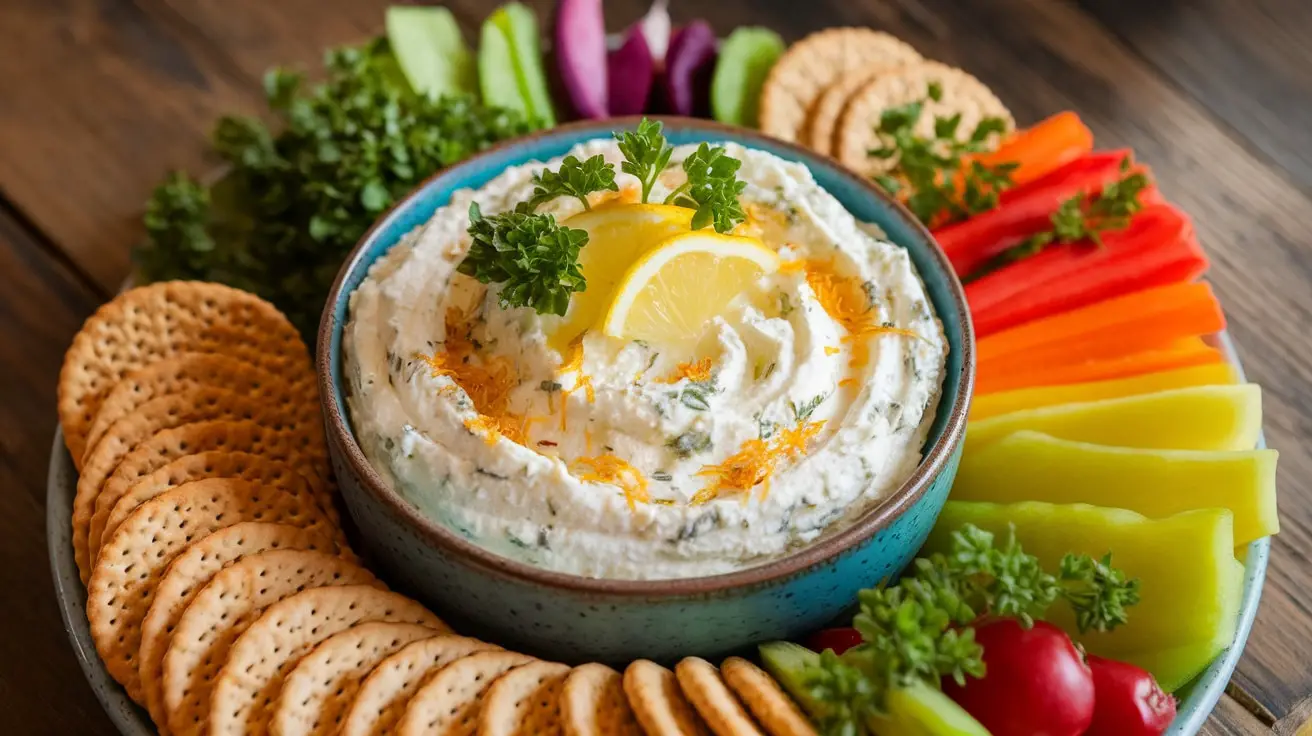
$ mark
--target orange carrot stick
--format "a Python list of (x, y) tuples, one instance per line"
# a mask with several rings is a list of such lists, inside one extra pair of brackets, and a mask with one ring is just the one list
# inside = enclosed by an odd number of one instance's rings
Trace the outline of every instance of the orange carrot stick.
[(963, 170), (974, 160), (988, 167), (1015, 162), (1017, 166), (1011, 173), (1012, 185), (1018, 186), (1034, 180), (1051, 171), (1090, 152), (1093, 147), (1093, 135), (1075, 113), (1067, 111), (1052, 116), (1027, 129), (1015, 133), (1001, 144), (997, 150), (974, 157), (964, 162)]
[(977, 375), (975, 393), (981, 395), (1029, 387), (1063, 385), (1131, 377), (1142, 374), (1213, 363), (1223, 360), (1222, 354), (1197, 336), (1176, 341), (1159, 348), (1108, 359), (1061, 365), (1033, 366), (1026, 370), (1013, 364), (994, 363), (981, 365)]
[(980, 364), (991, 362), (1062, 363), (1104, 359), (1150, 349), (1178, 339), (1214, 333), (1224, 328), (1225, 322), (1221, 307), (1209, 284), (1201, 282), (1183, 282), (1144, 290), (1102, 301), (1089, 306), (1034, 321), (983, 337), (978, 341), (977, 354)]

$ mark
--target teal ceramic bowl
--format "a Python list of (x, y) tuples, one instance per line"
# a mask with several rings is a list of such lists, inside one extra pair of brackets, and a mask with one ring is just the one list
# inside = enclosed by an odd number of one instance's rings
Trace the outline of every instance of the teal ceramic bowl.
[(371, 264), (446, 203), (455, 190), (481, 187), (509, 167), (563, 155), (575, 144), (637, 125), (637, 118), (568, 125), (504, 144), (436, 175), (402, 201), (369, 232), (347, 260), (330, 295), (320, 327), (317, 354), (330, 452), (340, 487), (365, 549), (392, 584), (424, 601), (461, 632), (481, 636), (504, 646), (567, 662), (594, 661), (622, 663), (641, 657), (668, 662), (690, 654), (716, 658), (770, 639), (792, 637), (825, 625), (854, 603), (856, 592), (898, 572), (914, 555), (932, 527), (946, 499), (957, 468), (974, 377), (973, 334), (962, 288), (930, 234), (907, 212), (871, 184), (812, 152), (747, 131), (701, 120), (665, 118), (666, 137), (675, 145), (708, 141), (732, 141), (807, 165), (815, 179), (859, 219), (879, 225), (893, 242), (907, 249), (926, 285), (949, 342), (947, 367), (937, 414), (918, 469), (904, 485), (854, 523), (808, 547), (764, 565), (717, 576), (655, 581), (593, 579), (543, 570), (496, 555), (430, 519), (383, 483), (355, 441), (345, 403), (341, 342), (350, 295), (364, 279)]

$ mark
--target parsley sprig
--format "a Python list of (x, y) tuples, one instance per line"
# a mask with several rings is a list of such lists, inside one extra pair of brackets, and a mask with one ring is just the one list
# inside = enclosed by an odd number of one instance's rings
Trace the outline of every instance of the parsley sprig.
[(933, 137), (926, 137), (916, 132), (927, 102), (942, 100), (942, 86), (937, 83), (929, 83), (925, 99), (884, 110), (876, 129), (881, 145), (869, 151), (869, 156), (893, 163), (892, 172), (874, 177), (876, 183), (892, 195), (901, 197), (913, 214), (925, 224), (936, 226), (997, 207), (1001, 191), (1012, 185), (1011, 175), (1018, 164), (1011, 162), (988, 166), (975, 159), (963, 164), (968, 155), (987, 151), (993, 136), (1006, 132), (1006, 122), (1000, 117), (984, 117), (964, 140), (958, 140), (963, 117), (959, 113), (950, 117), (934, 117)]
[(685, 183), (670, 193), (664, 202), (697, 210), (691, 221), (692, 229), (700, 229), (713, 224), (715, 230), (720, 233), (728, 232), (738, 223), (747, 219), (738, 199), (747, 184), (737, 179), (737, 172), (741, 166), (741, 161), (728, 156), (723, 146), (712, 147), (704, 141), (682, 164), (687, 177)]
[(530, 307), (543, 314), (565, 315), (571, 293), (586, 289), (586, 282), (578, 263), (579, 250), (588, 243), (588, 232), (558, 224), (551, 214), (533, 214), (526, 205), (504, 214), (484, 217), (477, 203), (471, 203), (469, 233), (473, 240), (469, 253), (457, 269), (483, 283), (502, 283), (499, 300), (502, 307)]
[(822, 704), (825, 714), (822, 725), (827, 734), (856, 733), (873, 716), (882, 714), (887, 691), (920, 682), (937, 688), (944, 676), (964, 684), (967, 677), (984, 677), (983, 648), (975, 640), (972, 624), (984, 617), (1015, 617), (1028, 626), (1060, 600), (1073, 607), (1080, 630), (1108, 631), (1128, 620), (1126, 609), (1139, 601), (1139, 584), (1111, 566), (1110, 554), (1098, 560), (1086, 555), (1065, 555), (1056, 576), (1044, 571), (1035, 557), (1023, 552), (1012, 529), (1004, 543), (997, 546), (994, 535), (970, 524), (953, 533), (950, 551), (918, 559), (897, 583), (859, 592), (860, 611), (853, 622), (865, 641), (840, 655), (824, 651), (818, 664), (804, 673), (810, 697)]
[(1090, 242), (1100, 245), (1102, 233), (1121, 230), (1129, 226), (1132, 217), (1143, 209), (1142, 195), (1151, 183), (1144, 171), (1133, 171), (1131, 159), (1127, 156), (1121, 163), (1121, 178), (1105, 187), (1096, 197), (1090, 198), (1082, 193), (1063, 201), (1050, 218), (1051, 228), (1030, 237), (1002, 251), (982, 264), (965, 282), (969, 283), (1010, 264), (1038, 254), (1051, 245)]
[(614, 133), (617, 144), (625, 160), (621, 163), (621, 170), (637, 178), (641, 185), (641, 203), (648, 203), (651, 191), (659, 176), (668, 166), (673, 150), (662, 134), (662, 123), (644, 118), (635, 131), (626, 131)]
[(606, 162), (603, 155), (597, 154), (583, 161), (572, 155), (565, 157), (557, 171), (546, 169), (533, 175), (535, 186), (529, 205), (530, 209), (535, 209), (542, 204), (562, 196), (574, 197), (580, 201), (585, 209), (590, 209), (587, 195), (601, 191), (617, 191), (614, 166)]

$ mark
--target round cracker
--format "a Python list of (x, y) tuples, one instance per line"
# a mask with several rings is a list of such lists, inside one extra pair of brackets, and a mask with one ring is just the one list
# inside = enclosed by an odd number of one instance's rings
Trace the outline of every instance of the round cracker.
[(470, 638), (454, 636), (441, 636), (412, 643), (381, 662), (362, 683), (343, 721), (340, 736), (387, 736), (393, 733), (411, 699), (424, 683), (446, 666), (462, 658), (481, 651), (500, 651), (498, 646)]
[(713, 733), (719, 736), (764, 736), (745, 709), (725, 683), (716, 667), (706, 660), (696, 657), (686, 657), (676, 665), (675, 672), (681, 691)]
[(161, 359), (128, 374), (106, 395), (88, 432), (86, 446), (95, 447), (104, 432), (114, 421), (133, 412), (136, 408), (158, 396), (183, 392), (204, 386), (219, 387), (266, 401), (290, 401), (314, 406), (319, 401), (314, 373), (308, 372), (294, 376), (285, 376), (272, 373), (258, 365), (223, 354), (187, 352)]
[(272, 605), (241, 634), (233, 645), (212, 690), (209, 726), (210, 736), (262, 736), (267, 733), (274, 702), (286, 676), (298, 661), (315, 647), (335, 634), (361, 623), (376, 621), (420, 624), (440, 633), (451, 632), (444, 623), (420, 604), (400, 594), (367, 586), (341, 586), (306, 590)]
[(478, 736), (558, 736), (563, 733), (560, 709), (560, 692), (571, 667), (554, 662), (538, 661), (514, 668), (497, 679), (488, 690), (479, 717)]
[(176, 736), (199, 736), (207, 732), (213, 687), (235, 641), (269, 606), (311, 588), (366, 584), (383, 587), (369, 571), (352, 562), (327, 553), (301, 550), (276, 550), (253, 554), (239, 559), (217, 573), (195, 596), (179, 618), (164, 656), (161, 683), (164, 707), (170, 732)]
[(818, 732), (796, 704), (769, 674), (751, 662), (739, 657), (730, 657), (722, 663), (720, 673), (727, 684), (770, 736), (818, 736)]
[(346, 710), (364, 679), (381, 661), (411, 642), (441, 635), (421, 624), (371, 622), (358, 625), (330, 637), (299, 661), (287, 676), (273, 708), (269, 731), (276, 736), (332, 736), (338, 733)]
[(471, 654), (443, 668), (418, 690), (408, 704), (395, 732), (399, 736), (426, 736), (430, 734), (441, 734), (445, 736), (471, 736), (475, 733), (484, 696), (496, 679), (512, 669), (536, 661), (526, 655), (504, 651), (491, 651)]
[[(870, 156), (869, 151), (882, 145), (876, 130), (882, 115), (888, 109), (923, 100), (924, 105), (915, 130), (920, 136), (933, 137), (936, 118), (960, 114), (961, 120), (957, 128), (957, 138), (966, 140), (985, 117), (998, 117), (1004, 121), (1006, 130), (1014, 129), (1014, 120), (1009, 110), (982, 82), (962, 70), (935, 62), (924, 61), (882, 73), (851, 96), (838, 123), (834, 156), (845, 166), (864, 175), (875, 175), (887, 172), (896, 166), (896, 158), (883, 159)], [(942, 89), (941, 100), (935, 101), (927, 98), (930, 83), (938, 83)], [(995, 146), (1000, 137), (995, 135), (992, 140)]]
[(561, 706), (564, 736), (642, 736), (643, 732), (636, 719), (625, 695), (620, 673), (600, 663), (590, 663), (574, 668), (566, 679), (561, 691)]
[(92, 637), (109, 673), (126, 688), (130, 696), (141, 704), (144, 700), (137, 669), (142, 621), (153, 599), (154, 591), (167, 566), (191, 543), (216, 530), (244, 521), (282, 522), (309, 529), (324, 537), (331, 537), (333, 528), (309, 495), (296, 495), (234, 479), (207, 479), (186, 484), (165, 493), (142, 506), (124, 521), (105, 545), (93, 569), (88, 590), (87, 611)]
[(221, 419), (256, 421), (278, 431), (287, 431), (296, 437), (303, 454), (319, 457), (326, 457), (321, 414), (319, 406), (300, 406), (267, 402), (215, 387), (203, 387), (182, 393), (157, 397), (115, 422), (89, 454), (79, 476), (72, 517), (75, 559), (85, 581), (88, 577), (91, 564), (89, 541), (90, 522), (94, 514), (95, 501), (112, 471), (130, 451), (159, 431), (198, 421)]
[(922, 58), (911, 46), (889, 34), (866, 28), (832, 28), (814, 33), (792, 45), (772, 68), (763, 87), (760, 104), (760, 126), (765, 134), (788, 141), (803, 140), (806, 122), (812, 107), (823, 91), (845, 73), (873, 65), (893, 67), (918, 61)]
[(812, 106), (805, 128), (806, 144), (816, 151), (828, 155), (834, 154), (836, 132), (841, 115), (850, 98), (864, 86), (875, 79), (880, 74), (897, 68), (896, 65), (874, 64), (846, 72), (825, 88)]
[(130, 289), (103, 306), (87, 319), (66, 353), (58, 381), (58, 413), (69, 452), (80, 470), (86, 447), (85, 439), (104, 398), (125, 375), (159, 359), (182, 352), (224, 353), (287, 375), (313, 373), (307, 348), (294, 327), (275, 306), (250, 293), (214, 283), (172, 281)]
[(705, 736), (710, 733), (691, 705), (682, 694), (675, 673), (649, 660), (637, 660), (627, 667), (623, 676), (623, 688), (636, 719), (647, 736)]
[(186, 548), (168, 567), (156, 588), (152, 602), (142, 623), (138, 663), (138, 671), (150, 715), (162, 733), (167, 732), (167, 713), (164, 706), (162, 681), (164, 656), (181, 615), (205, 585), (228, 564), (250, 555), (277, 549), (336, 552), (336, 543), (311, 531), (290, 525), (261, 522), (242, 522), (209, 534)]
[[(259, 455), (241, 452), (212, 451), (182, 457), (127, 486), (116, 499), (108, 486), (97, 496), (96, 507), (89, 529), (89, 551), (91, 559), (95, 559), (104, 536), (111, 535), (123, 519), (143, 503), (172, 488), (187, 482), (209, 478), (236, 478), (267, 486), (280, 488), (290, 493), (305, 493), (311, 495), (329, 520), (339, 526), (340, 521), (332, 499), (313, 493), (304, 476), (291, 466)], [(338, 541), (345, 546), (345, 540), (342, 536)]]

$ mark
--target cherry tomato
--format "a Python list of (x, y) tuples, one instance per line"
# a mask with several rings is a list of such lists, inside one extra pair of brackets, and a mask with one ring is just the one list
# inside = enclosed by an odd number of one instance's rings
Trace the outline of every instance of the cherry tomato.
[(1092, 672), (1067, 635), (1056, 627), (1041, 621), (1026, 629), (1015, 619), (996, 619), (977, 625), (975, 638), (982, 645), (986, 674), (980, 679), (968, 677), (964, 688), (948, 677), (943, 680), (943, 691), (973, 716), (994, 736), (1081, 736), (1094, 716), (1095, 696)]
[(807, 647), (816, 652), (821, 652), (827, 649), (832, 649), (835, 654), (840, 654), (853, 647), (862, 643), (863, 639), (860, 634), (854, 627), (824, 629), (814, 633), (806, 641)]
[(1174, 699), (1162, 690), (1150, 673), (1131, 664), (1088, 655), (1088, 664), (1092, 672), (1096, 701), (1094, 718), (1085, 736), (1158, 736), (1164, 732), (1176, 715), (1176, 705)]

